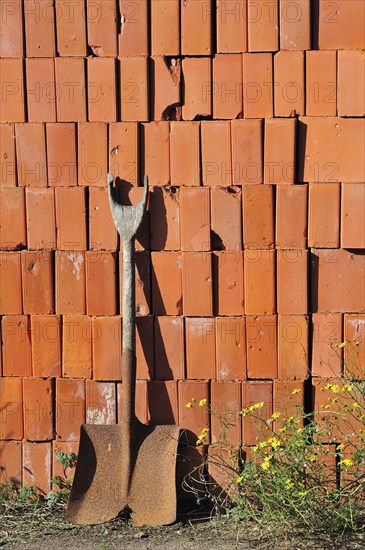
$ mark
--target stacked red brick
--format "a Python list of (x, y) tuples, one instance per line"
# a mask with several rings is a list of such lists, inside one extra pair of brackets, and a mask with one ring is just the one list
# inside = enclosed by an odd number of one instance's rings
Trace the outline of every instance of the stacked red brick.
[(109, 212), (105, 175), (109, 169), (122, 180), (122, 194), (129, 192), (132, 201), (139, 200), (143, 175), (148, 173), (151, 190), (149, 211), (138, 239), (136, 258), (137, 368), (137, 410), (141, 421), (174, 422), (199, 434), (204, 425), (215, 442), (221, 429), (215, 417), (186, 408), (187, 401), (204, 398), (218, 411), (232, 415), (238, 425), (229, 432), (231, 443), (255, 444), (257, 433), (237, 414), (242, 406), (264, 400), (267, 418), (275, 410), (282, 410), (296, 387), (300, 404), (314, 387), (313, 408), (318, 406), (317, 390), (329, 378), (343, 374), (340, 360), (329, 345), (354, 336), (364, 346), (364, 113), (364, 4), (362, 0), (318, 1), (318, 14), (310, 0), (109, 0), (5, 0), (1, 2), (0, 34), (1, 292), (0, 464), (4, 477), (48, 489), (51, 476), (56, 474), (55, 450), (76, 451), (81, 422), (113, 423), (120, 419), (121, 362), (120, 245)]

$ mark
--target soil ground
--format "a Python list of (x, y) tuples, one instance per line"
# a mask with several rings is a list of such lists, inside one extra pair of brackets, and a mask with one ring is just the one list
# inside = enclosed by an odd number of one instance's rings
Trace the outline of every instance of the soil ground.
[(64, 519), (64, 507), (60, 505), (49, 510), (45, 505), (36, 509), (31, 507), (5, 508), (0, 511), (0, 546), (8, 550), (152, 550), (156, 549), (181, 550), (225, 550), (232, 549), (249, 550), (253, 549), (260, 550), (300, 550), (304, 549), (323, 550), (359, 550), (365, 548), (365, 535), (351, 535), (333, 541), (330, 536), (321, 533), (291, 536), (290, 535), (276, 537), (265, 534), (255, 525), (237, 521), (227, 517), (211, 518), (208, 510), (194, 510), (172, 526), (153, 528), (137, 528), (132, 526), (124, 519), (120, 518), (106, 524), (94, 526), (73, 526)]

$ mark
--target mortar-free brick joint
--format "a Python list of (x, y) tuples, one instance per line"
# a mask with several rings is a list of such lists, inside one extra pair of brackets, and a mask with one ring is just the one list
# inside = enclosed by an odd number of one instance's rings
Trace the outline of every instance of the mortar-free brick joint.
[(238, 421), (228, 434), (230, 443), (248, 448), (256, 444), (257, 433), (238, 411), (262, 400), (266, 416), (283, 411), (295, 388), (309, 410), (318, 410), (322, 397), (318, 390), (336, 377), (346, 377), (346, 349), (333, 347), (346, 340), (354, 342), (364, 363), (365, 348), (365, 124), (365, 3), (361, 0), (232, 0), (72, 0), (1, 0), (0, 15), (0, 483), (36, 485), (46, 494), (61, 466), (55, 460), (56, 451), (77, 453), (82, 423), (113, 425), (121, 421), (123, 244), (113, 224), (108, 202), (107, 173), (115, 175), (122, 204), (136, 204), (142, 198), (144, 174), (149, 176), (149, 200), (146, 215), (136, 237), (135, 272), (136, 356), (137, 365), (136, 414), (140, 421), (179, 425), (189, 431), (193, 446), (203, 427), (210, 431), (199, 451), (207, 456), (221, 429), (215, 415), (185, 408), (193, 397)]

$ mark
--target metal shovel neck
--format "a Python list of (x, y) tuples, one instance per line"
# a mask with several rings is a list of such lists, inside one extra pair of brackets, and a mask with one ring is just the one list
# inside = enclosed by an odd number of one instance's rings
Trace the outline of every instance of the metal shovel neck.
[(113, 187), (114, 177), (108, 173), (108, 189), (110, 206), (114, 222), (123, 243), (122, 252), (122, 275), (123, 279), (122, 310), (122, 424), (125, 428), (126, 432), (131, 429), (132, 425), (136, 420), (135, 413), (136, 356), (135, 302), (135, 263), (134, 259), (135, 247), (135, 236), (142, 222), (146, 207), (148, 191), (148, 178), (144, 177), (144, 191), (141, 201), (135, 205), (122, 205), (115, 198), (115, 191)]

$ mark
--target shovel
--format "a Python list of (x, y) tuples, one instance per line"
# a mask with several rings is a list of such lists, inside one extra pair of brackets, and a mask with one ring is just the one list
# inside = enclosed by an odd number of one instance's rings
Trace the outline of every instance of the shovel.
[(176, 494), (176, 465), (180, 428), (173, 425), (144, 425), (136, 417), (135, 406), (136, 361), (135, 356), (135, 280), (134, 249), (135, 235), (141, 224), (146, 206), (148, 190), (148, 178), (144, 177), (144, 193), (140, 202), (132, 206), (124, 206), (115, 201), (113, 190), (113, 176), (108, 173), (108, 184), (110, 205), (115, 225), (123, 241), (123, 313), (122, 392), (122, 416), (121, 423), (116, 425), (96, 425), (86, 424), (81, 427), (79, 454), (72, 488), (67, 507), (66, 516), (69, 521), (76, 524), (99, 524), (113, 519), (126, 509), (130, 512), (134, 525), (165, 525), (173, 523), (176, 518), (177, 499)]

